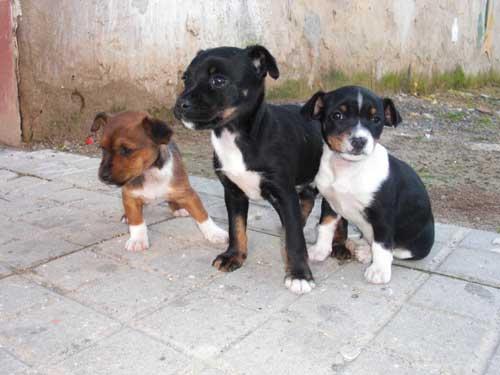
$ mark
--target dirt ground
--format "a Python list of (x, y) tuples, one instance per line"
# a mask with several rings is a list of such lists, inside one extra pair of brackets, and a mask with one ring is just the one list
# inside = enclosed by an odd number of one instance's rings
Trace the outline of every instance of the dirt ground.
[[(450, 223), (500, 232), (500, 88), (487, 88), (482, 90), (464, 92), (450, 91), (425, 97), (418, 97), (402, 94), (392, 96), (405, 121), (396, 128), (386, 128), (381, 141), (393, 154), (409, 163), (419, 174), (425, 183), (430, 193), (436, 218), (439, 222)], [(180, 147), (186, 164), (190, 174), (215, 178), (212, 168), (212, 150), (209, 138), (209, 132), (194, 132), (186, 129), (176, 122), (169, 118), (175, 131), (175, 140)], [(51, 145), (67, 151), (95, 155), (100, 155), (96, 145), (73, 144), (66, 142), (62, 145)], [(35, 148), (47, 146), (39, 144)]]

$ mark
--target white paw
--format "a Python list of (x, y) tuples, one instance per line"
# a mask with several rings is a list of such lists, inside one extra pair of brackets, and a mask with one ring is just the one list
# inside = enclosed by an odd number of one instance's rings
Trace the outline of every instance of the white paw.
[(364, 275), (366, 280), (371, 283), (376, 284), (384, 284), (389, 282), (391, 278), (391, 265), (385, 266), (387, 265), (383, 265), (372, 263), (372, 265), (368, 267), (365, 271)]
[(210, 217), (206, 221), (202, 223), (198, 223), (199, 228), (203, 235), (209, 242), (214, 243), (227, 243), (229, 239), (228, 233), (224, 230), (217, 226)]
[(137, 225), (129, 225), (130, 236), (125, 245), (126, 250), (131, 251), (143, 251), (149, 248), (149, 241), (147, 231), (147, 227), (144, 223)]
[(371, 246), (366, 241), (361, 239), (359, 240), (354, 240), (348, 239), (345, 244), (346, 248), (353, 254), (355, 259), (361, 263), (366, 264), (370, 263), (372, 259), (372, 255)]
[(185, 217), (190, 216), (189, 212), (185, 209), (181, 208), (183, 209), (177, 209), (179, 210), (172, 211), (173, 216), (176, 217)]
[(325, 246), (321, 243), (316, 243), (308, 248), (308, 256), (311, 261), (313, 261), (320, 262), (325, 260), (330, 255), (332, 250), (331, 246)]
[(313, 280), (307, 281), (309, 280), (301, 279), (293, 279), (292, 277), (288, 276), (285, 279), (285, 286), (291, 291), (296, 294), (303, 294), (311, 292), (314, 287), (316, 286)]

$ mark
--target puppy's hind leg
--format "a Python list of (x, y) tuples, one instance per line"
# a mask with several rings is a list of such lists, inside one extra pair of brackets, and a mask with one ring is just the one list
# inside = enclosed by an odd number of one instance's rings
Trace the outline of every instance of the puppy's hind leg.
[(191, 189), (186, 191), (182, 198), (175, 203), (182, 209), (185, 209), (194, 219), (203, 235), (209, 242), (216, 243), (228, 243), (228, 233), (217, 226), (208, 215), (199, 196), (194, 190)]
[(185, 217), (190, 216), (189, 212), (184, 208), (181, 208), (178, 203), (172, 202), (168, 202), (168, 204), (173, 216), (176, 217)]

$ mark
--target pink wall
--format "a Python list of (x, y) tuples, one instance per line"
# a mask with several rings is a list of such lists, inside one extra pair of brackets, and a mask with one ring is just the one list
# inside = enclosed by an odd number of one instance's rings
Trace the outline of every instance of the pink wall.
[(0, 143), (12, 145), (19, 145), (21, 140), (21, 132), (19, 108), (18, 93), (15, 64), (15, 52), (11, 0), (0, 0)]

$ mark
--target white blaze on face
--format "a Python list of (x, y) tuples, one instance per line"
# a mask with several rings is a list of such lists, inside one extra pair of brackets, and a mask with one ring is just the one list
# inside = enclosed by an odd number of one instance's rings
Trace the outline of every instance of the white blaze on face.
[(360, 113), (363, 103), (363, 97), (360, 90), (358, 90), (357, 103), (358, 101), (358, 109)]
[[(362, 126), (361, 122), (358, 122), (358, 123), (352, 132), (350, 138), (365, 138), (367, 141), (362, 153), (367, 155), (371, 154), (374, 148), (375, 144), (373, 137), (369, 130), (365, 128), (367, 127)], [(353, 145), (349, 144), (350, 149), (352, 150), (352, 146)]]
[(195, 129), (195, 124), (191, 122), (183, 120), (181, 120), (181, 121), (185, 127), (192, 130)]

